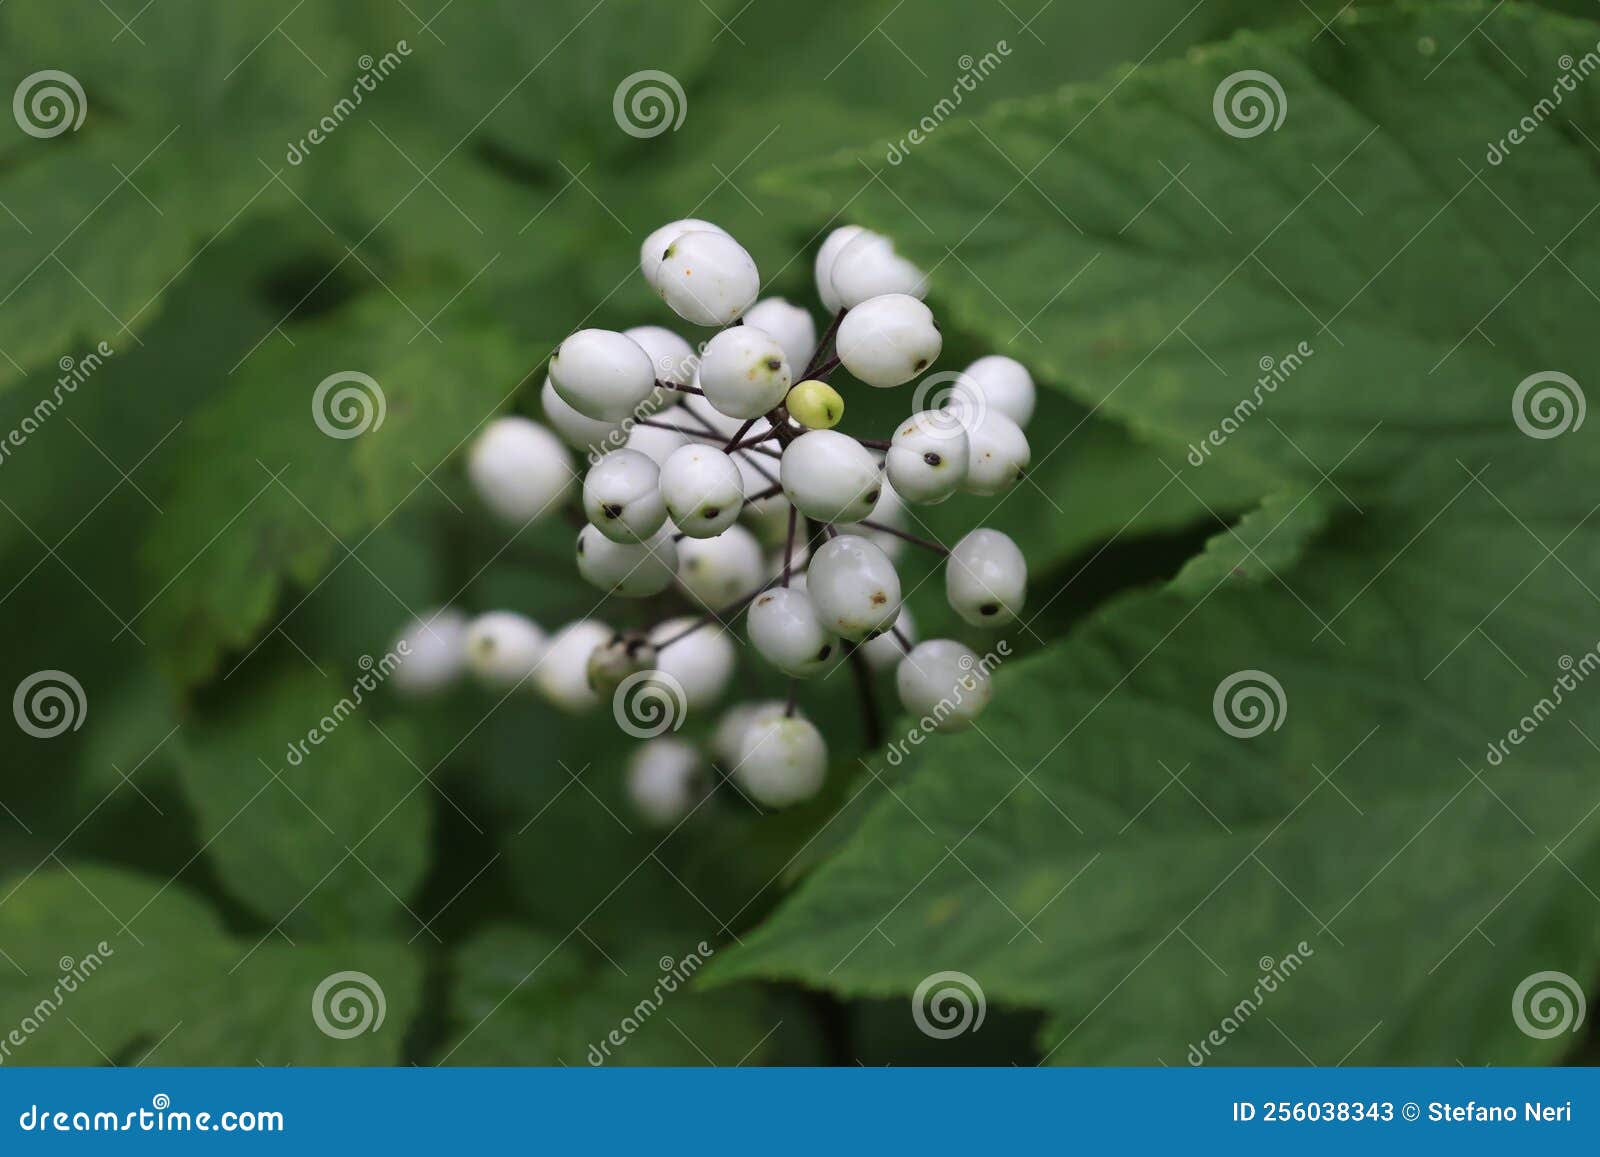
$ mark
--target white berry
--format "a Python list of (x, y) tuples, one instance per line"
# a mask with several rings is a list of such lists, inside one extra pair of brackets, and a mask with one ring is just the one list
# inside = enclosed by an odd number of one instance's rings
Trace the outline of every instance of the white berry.
[(575, 476), (569, 451), (549, 430), (522, 416), (506, 416), (493, 420), (476, 436), (467, 461), (467, 474), (479, 496), (496, 515), (509, 522), (529, 523), (551, 510), (570, 492)]
[(664, 735), (650, 740), (630, 755), (627, 766), (627, 791), (634, 809), (651, 825), (665, 827), (675, 824), (690, 814), (704, 793), (703, 760), (699, 751), (689, 742)]
[(508, 611), (497, 611), (480, 615), (469, 623), (465, 643), (467, 662), (474, 674), (489, 687), (506, 688), (518, 685), (529, 677), (542, 657), (547, 641), (544, 631), (523, 615)]
[(888, 478), (904, 499), (914, 503), (932, 504), (944, 501), (965, 483), (968, 468), (969, 440), (966, 431), (954, 417), (942, 411), (921, 411), (903, 422), (894, 433), (884, 462)]
[(712, 706), (725, 690), (736, 664), (736, 651), (727, 631), (718, 623), (702, 624), (697, 617), (680, 617), (661, 623), (651, 631), (651, 640), (659, 651), (654, 669), (671, 686), (681, 689), (686, 707), (692, 711)]
[(783, 349), (791, 370), (797, 374), (807, 366), (816, 348), (817, 333), (814, 319), (809, 310), (792, 304), (782, 297), (771, 297), (759, 301), (744, 314), (745, 325), (754, 326), (772, 336)]
[(435, 693), (455, 682), (465, 665), (465, 640), (468, 621), (465, 615), (455, 609), (446, 607), (428, 612), (407, 624), (390, 649), (402, 659), (389, 680), (401, 692), (407, 695), (423, 696)]
[(751, 724), (761, 719), (781, 717), (785, 711), (785, 702), (777, 700), (740, 703), (728, 708), (719, 719), (710, 739), (710, 747), (713, 754), (725, 767), (731, 769), (737, 765), (746, 731)]
[(658, 658), (656, 649), (645, 635), (639, 632), (627, 632), (617, 634), (591, 652), (586, 669), (587, 680), (592, 690), (601, 695), (610, 694), (631, 675), (654, 669)]
[(588, 471), (583, 484), (583, 505), (586, 516), (607, 538), (620, 543), (636, 543), (646, 541), (661, 528), (668, 516), (659, 491), (659, 467), (646, 455), (635, 450), (623, 449), (607, 454)]
[(579, 532), (576, 548), (578, 573), (587, 581), (600, 590), (626, 597), (647, 597), (667, 589), (674, 580), (678, 564), (678, 551), (670, 535), (663, 530), (642, 543), (620, 543), (607, 538), (597, 526), (587, 525)]
[(965, 422), (969, 440), (969, 460), (964, 489), (972, 494), (989, 495), (998, 494), (1017, 482), (1022, 476), (1031, 459), (1031, 451), (1025, 434), (1013, 420), (995, 409), (989, 408), (975, 419)]
[(830, 430), (813, 430), (798, 437), (784, 450), (780, 466), (780, 477), (785, 496), (803, 514), (823, 522), (850, 523), (868, 517), (882, 494), (882, 474), (877, 457), (852, 437)]
[(748, 628), (751, 641), (758, 653), (780, 671), (793, 676), (806, 677), (817, 673), (839, 657), (840, 641), (822, 626), (807, 594), (791, 588), (774, 587), (757, 596), (748, 613)]
[(619, 441), (618, 424), (590, 418), (576, 410), (560, 397), (548, 376), (541, 390), (541, 408), (550, 427), (570, 446), (585, 453), (604, 453), (610, 443)]
[(942, 347), (942, 337), (931, 312), (925, 304), (913, 296), (891, 293), (869, 299), (851, 308), (840, 325), (837, 336), (837, 352), (845, 367), (860, 380), (871, 386), (889, 388), (906, 383), (934, 363)]
[(988, 705), (993, 693), (987, 667), (972, 650), (953, 640), (931, 640), (920, 644), (901, 662), (896, 675), (897, 688), (902, 703), (909, 712), (920, 717), (919, 725), (925, 729), (952, 732), (968, 728)]
[(1007, 416), (1020, 427), (1026, 427), (1034, 411), (1036, 399), (1035, 385), (1027, 369), (1014, 359), (999, 355), (988, 355), (975, 361), (963, 372), (963, 376), (975, 383), (987, 406)]
[(760, 276), (755, 263), (745, 249), (724, 232), (690, 231), (679, 236), (666, 247), (656, 274), (655, 287), (669, 306), (688, 322), (705, 326), (727, 326), (740, 317), (756, 300), (760, 287)]
[(656, 284), (656, 277), (665, 250), (671, 243), (684, 233), (692, 231), (702, 231), (725, 234), (725, 230), (715, 224), (699, 219), (689, 218), (670, 222), (651, 232), (641, 245), (640, 256), (641, 271), (645, 279), (653, 288)]
[(680, 429), (669, 429), (663, 426), (641, 424), (633, 426), (628, 432), (624, 448), (642, 453), (660, 466), (679, 448), (690, 443), (690, 437)]
[(902, 636), (907, 645), (914, 646), (918, 637), (915, 624), (908, 609), (902, 608), (892, 630), (861, 644), (858, 649), (874, 670), (885, 670), (895, 667), (907, 652), (901, 641)]
[(927, 278), (916, 265), (897, 254), (891, 241), (880, 234), (864, 231), (842, 248), (832, 266), (831, 276), (837, 299), (844, 308), (852, 308), (871, 298), (887, 294), (905, 294), (920, 299), (927, 294)]
[(791, 384), (791, 370), (782, 346), (769, 333), (749, 324), (724, 329), (705, 346), (698, 380), (708, 403), (724, 415), (742, 420), (760, 417), (782, 402)]
[[(666, 328), (652, 325), (643, 325), (624, 330), (623, 334), (638, 343), (651, 359), (656, 379), (687, 386), (693, 381), (697, 360), (694, 348), (681, 336)], [(660, 395), (658, 409), (675, 405), (687, 396), (683, 392), (658, 388), (656, 392)]]
[(758, 719), (746, 728), (737, 767), (737, 777), (757, 803), (774, 808), (784, 808), (811, 798), (820, 790), (826, 774), (827, 748), (821, 734), (813, 724), (801, 717), (779, 717)]
[[(882, 488), (882, 494), (868, 518), (875, 524), (882, 527), (905, 530), (906, 506), (893, 485), (886, 480)], [(888, 529), (863, 528), (857, 532), (879, 547), (891, 561), (898, 560), (910, 545), (906, 539), (893, 533)]]
[(807, 592), (824, 627), (845, 638), (858, 642), (890, 629), (901, 609), (901, 585), (893, 564), (883, 550), (866, 539), (853, 535), (838, 535), (818, 549), (808, 567)]
[(540, 691), (551, 703), (564, 710), (576, 713), (590, 709), (599, 702), (599, 697), (588, 682), (588, 662), (595, 649), (606, 644), (614, 634), (610, 627), (593, 620), (580, 620), (564, 626), (552, 637), (534, 673), (534, 679)]
[(703, 539), (686, 538), (678, 544), (679, 561), (678, 581), (688, 595), (706, 607), (714, 609), (726, 605), (760, 587), (764, 580), (764, 564), (760, 544), (748, 529), (736, 524), (714, 537)]
[(841, 302), (834, 287), (833, 278), (833, 267), (840, 253), (856, 238), (866, 232), (862, 227), (851, 225), (835, 229), (824, 241), (818, 252), (814, 266), (815, 282), (819, 298), (829, 313), (836, 313), (841, 307)]
[(744, 480), (737, 465), (729, 455), (716, 447), (691, 443), (678, 448), (663, 464), (660, 475), (660, 490), (672, 521), (686, 536), (699, 539), (715, 537), (730, 527), (738, 517), (744, 503)]
[(951, 606), (964, 621), (976, 626), (996, 626), (1013, 621), (1026, 602), (1027, 564), (1021, 551), (1010, 537), (999, 531), (981, 527), (969, 533), (953, 548), (946, 563), (946, 594)]
[(633, 339), (615, 331), (586, 328), (570, 335), (550, 359), (549, 372), (558, 395), (581, 414), (597, 420), (619, 422), (638, 412), (655, 391), (656, 374), (650, 355)]

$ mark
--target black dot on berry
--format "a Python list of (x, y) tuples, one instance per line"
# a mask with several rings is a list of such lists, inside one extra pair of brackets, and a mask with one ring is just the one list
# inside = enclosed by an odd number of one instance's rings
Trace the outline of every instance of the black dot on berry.
[(914, 369), (919, 372), (926, 368), (929, 363), (927, 358), (923, 358), (918, 360), (915, 364)]
[(876, 504), (880, 497), (881, 491), (877, 489), (875, 489), (866, 495), (866, 500), (871, 503)]
[(828, 659), (832, 651), (832, 644), (825, 644), (818, 653), (816, 657), (818, 661), (824, 661)]
[(985, 616), (991, 616), (999, 612), (999, 608), (998, 604), (988, 603), (979, 607), (980, 613)]
[(938, 467), (943, 462), (941, 457), (937, 452), (928, 451), (923, 456), (925, 463), (931, 467)]
[(602, 515), (608, 519), (614, 519), (620, 517), (623, 512), (623, 507), (618, 504), (604, 504), (601, 508)]
[(584, 554), (585, 546), (584, 540), (581, 536), (577, 542), (577, 552), (580, 556)]
[(765, 360), (765, 365), (768, 370), (775, 372), (781, 368), (782, 364), (781, 359), (775, 358), (769, 358)]
[(703, 517), (707, 519), (714, 519), (720, 514), (720, 507), (705, 507), (702, 512)]

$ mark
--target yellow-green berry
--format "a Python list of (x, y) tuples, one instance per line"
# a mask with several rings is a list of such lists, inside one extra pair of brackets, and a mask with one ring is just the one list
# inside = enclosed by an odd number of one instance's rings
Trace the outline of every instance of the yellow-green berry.
[(809, 429), (820, 430), (832, 428), (841, 420), (844, 412), (844, 401), (840, 394), (826, 382), (812, 379), (799, 383), (790, 390), (785, 401), (786, 408), (791, 417)]

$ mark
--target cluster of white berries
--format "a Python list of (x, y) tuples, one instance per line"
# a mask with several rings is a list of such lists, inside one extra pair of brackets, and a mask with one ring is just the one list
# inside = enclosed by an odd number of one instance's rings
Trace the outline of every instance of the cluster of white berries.
[[(1025, 428), (1035, 404), (1029, 371), (1008, 357), (986, 356), (965, 369), (932, 405), (913, 413), (884, 441), (836, 431), (846, 400), (827, 380), (841, 366), (869, 388), (897, 388), (931, 370), (943, 340), (924, 298), (928, 278), (882, 235), (854, 226), (837, 229), (822, 244), (815, 266), (817, 292), (833, 318), (820, 339), (811, 313), (778, 297), (761, 300), (758, 267), (739, 242), (713, 223), (688, 218), (665, 225), (644, 240), (639, 259), (644, 278), (686, 323), (720, 330), (698, 348), (661, 326), (575, 332), (551, 356), (541, 398), (548, 428), (514, 415), (489, 423), (471, 448), (467, 473), (486, 505), (509, 523), (529, 524), (579, 494), (583, 523), (576, 540), (577, 572), (606, 595), (646, 599), (674, 588), (705, 612), (623, 632), (587, 618), (548, 635), (523, 615), (499, 610), (471, 620), (446, 608), (409, 626), (410, 655), (395, 680), (410, 691), (432, 691), (467, 669), (492, 688), (532, 687), (565, 711), (584, 711), (640, 683), (671, 691), (659, 704), (680, 715), (715, 705), (732, 678), (737, 658), (728, 632), (743, 612), (750, 644), (767, 663), (796, 680), (824, 675), (849, 660), (862, 678), (893, 667), (901, 703), (927, 727), (951, 731), (970, 726), (990, 700), (989, 672), (970, 648), (948, 638), (917, 642), (894, 559), (910, 543), (944, 554), (946, 599), (964, 622), (992, 628), (1015, 620), (1026, 598), (1027, 566), (1018, 546), (999, 530), (975, 529), (949, 549), (905, 531), (906, 504), (938, 504), (960, 491), (993, 496), (1018, 481), (1030, 460)], [(726, 710), (709, 738), (710, 755), (739, 789), (761, 807), (784, 807), (811, 798), (823, 785), (829, 753), (819, 729), (798, 711), (792, 689), (788, 702), (741, 703)], [(707, 761), (698, 748), (662, 728), (636, 751), (629, 768), (629, 794), (646, 820), (671, 825), (703, 797)], [(580, 485), (569, 447), (588, 456)]]

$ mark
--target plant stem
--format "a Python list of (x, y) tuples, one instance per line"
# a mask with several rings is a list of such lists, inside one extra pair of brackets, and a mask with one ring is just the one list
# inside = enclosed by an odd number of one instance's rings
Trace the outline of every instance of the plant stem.
[(782, 584), (786, 589), (790, 584), (790, 578), (793, 562), (793, 552), (796, 538), (798, 509), (791, 504), (789, 509), (786, 545), (785, 545)]
[(787, 565), (781, 575), (754, 589), (727, 606), (706, 612), (695, 623), (656, 645), (658, 653), (714, 622), (720, 622), (735, 616), (762, 593), (776, 585), (789, 575)]
[(738, 448), (740, 443), (759, 419), (751, 418), (744, 422), (724, 446), (724, 451), (729, 453)]
[(857, 687), (862, 708), (865, 740), (867, 748), (876, 748), (883, 742), (882, 725), (878, 707), (877, 698), (871, 670), (859, 648), (852, 646), (849, 651), (849, 660)]
[(827, 351), (830, 344), (836, 336), (839, 327), (846, 314), (846, 310), (840, 308), (819, 341), (810, 361), (797, 380), (805, 380), (814, 376), (827, 361)]
[(888, 525), (870, 520), (860, 520), (859, 525), (877, 531), (886, 533), (945, 556), (951, 553), (949, 549), (940, 544)]
[(698, 387), (690, 385), (684, 385), (657, 378), (655, 387), (703, 397), (704, 391)]

